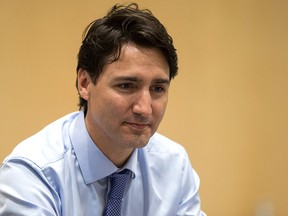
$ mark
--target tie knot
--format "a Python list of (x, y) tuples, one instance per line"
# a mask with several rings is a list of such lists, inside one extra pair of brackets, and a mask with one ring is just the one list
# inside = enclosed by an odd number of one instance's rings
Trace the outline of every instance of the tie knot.
[(113, 173), (113, 174), (109, 176), (111, 188), (109, 193), (108, 197), (114, 199), (122, 199), (124, 195), (125, 190), (129, 179), (130, 177), (130, 171), (126, 169), (122, 171), (117, 173)]

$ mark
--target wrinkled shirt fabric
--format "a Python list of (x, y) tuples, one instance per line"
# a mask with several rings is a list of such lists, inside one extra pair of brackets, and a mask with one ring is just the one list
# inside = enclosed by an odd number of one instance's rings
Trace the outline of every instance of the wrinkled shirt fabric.
[[(36, 134), (20, 143), (4, 161), (0, 171), (0, 216), (7, 216), (15, 215), (20, 216), (37, 216), (41, 215), (48, 216), (102, 216), (105, 208), (109, 186), (108, 176), (119, 170), (97, 147), (91, 139), (85, 126), (84, 113), (79, 111), (67, 115), (50, 124)], [(205, 213), (201, 211), (199, 193), (199, 177), (191, 165), (187, 154), (182, 146), (156, 132), (144, 148), (138, 148), (134, 150), (128, 161), (123, 168), (131, 170), (131, 176), (122, 206), (122, 215), (129, 216), (174, 216), (178, 215), (205, 216)]]

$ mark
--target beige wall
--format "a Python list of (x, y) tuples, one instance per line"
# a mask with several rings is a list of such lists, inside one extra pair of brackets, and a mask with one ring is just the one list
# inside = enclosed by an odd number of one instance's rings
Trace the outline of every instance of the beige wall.
[[(179, 54), (180, 74), (173, 82), (170, 94), (169, 108), (160, 129), (162, 133), (183, 144), (188, 151), (194, 166), (201, 177), (201, 191), (203, 206), (208, 215), (221, 216), (265, 216), (260, 211), (267, 213), (273, 210), (275, 216), (287, 215), (288, 209), (288, 168), (288, 144), (287, 140), (288, 118), (288, 12), (288, 0), (245, 0), (241, 1), (199, 0), (187, 0), (171, 1), (139, 0), (140, 5), (150, 8), (167, 27), (174, 39)], [(36, 132), (48, 123), (67, 113), (77, 109), (77, 95), (74, 86), (76, 57), (84, 27), (93, 19), (103, 15), (115, 1), (85, 0), (65, 1), (51, 0), (47, 1), (31, 0), (0, 0), (0, 98), (1, 102), (0, 111), (1, 126), (0, 147), (0, 161), (4, 158), (18, 142)], [(270, 216), (274, 214), (264, 214)]]

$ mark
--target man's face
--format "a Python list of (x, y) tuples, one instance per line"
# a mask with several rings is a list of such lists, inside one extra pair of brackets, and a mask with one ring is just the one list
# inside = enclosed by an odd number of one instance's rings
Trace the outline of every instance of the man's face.
[(88, 101), (88, 108), (85, 121), (89, 134), (97, 146), (105, 153), (105, 148), (112, 149), (120, 152), (128, 148), (132, 151), (134, 148), (143, 147), (147, 144), (150, 138), (156, 131), (163, 117), (166, 107), (168, 99), (169, 79), (169, 66), (163, 55), (159, 50), (140, 47), (132, 44), (123, 46), (118, 60), (104, 66), (102, 73), (94, 85), (86, 72), (87, 85), (85, 87), (85, 93), (80, 95)]

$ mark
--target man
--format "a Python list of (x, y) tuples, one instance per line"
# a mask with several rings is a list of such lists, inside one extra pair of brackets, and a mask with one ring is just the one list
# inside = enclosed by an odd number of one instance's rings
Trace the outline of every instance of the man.
[(20, 215), (75, 216), (110, 215), (141, 216), (192, 215), (197, 216), (206, 215), (200, 210), (199, 179), (191, 164), (184, 148), (156, 132), (164, 114), (167, 103), (170, 82), (177, 74), (177, 55), (172, 40), (161, 23), (147, 10), (140, 10), (135, 3), (125, 6), (115, 5), (106, 16), (91, 23), (85, 31), (83, 42), (78, 55), (77, 78), (76, 82), (80, 100), (80, 111), (68, 115), (52, 123), (36, 134), (19, 144), (3, 163), (0, 174), (0, 215)]

